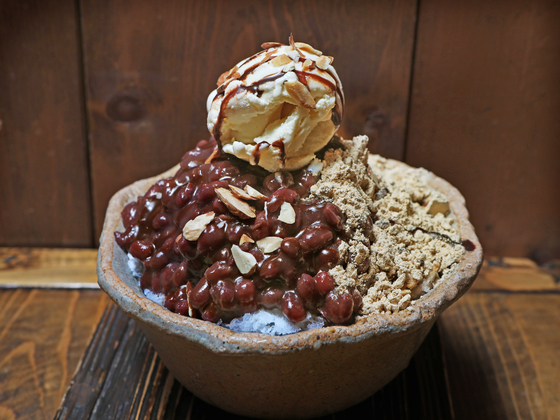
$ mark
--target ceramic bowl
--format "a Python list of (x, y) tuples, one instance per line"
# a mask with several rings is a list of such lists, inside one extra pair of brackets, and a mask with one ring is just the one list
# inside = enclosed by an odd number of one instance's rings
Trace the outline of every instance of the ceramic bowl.
[(128, 268), (126, 255), (115, 242), (113, 233), (116, 229), (123, 230), (119, 215), (126, 203), (145, 193), (157, 180), (175, 175), (176, 167), (156, 177), (139, 181), (121, 190), (110, 199), (101, 239), (98, 261), (99, 285), (122, 310), (137, 321), (166, 366), (176, 379), (196, 396), (227, 411), (246, 416), (265, 418), (306, 418), (324, 415), (349, 407), (369, 397), (389, 382), (406, 367), (439, 315), (469, 289), (481, 267), (483, 255), (481, 246), (469, 221), (464, 199), (457, 189), (442, 179), (430, 174), (429, 184), (447, 196), (453, 211), (458, 218), (461, 238), (470, 242), (475, 248), (465, 253), (453, 275), (419, 300), (410, 310), (391, 315), (374, 315), (349, 326), (333, 326), (282, 336), (235, 332), (211, 323), (175, 314), (146, 298)]

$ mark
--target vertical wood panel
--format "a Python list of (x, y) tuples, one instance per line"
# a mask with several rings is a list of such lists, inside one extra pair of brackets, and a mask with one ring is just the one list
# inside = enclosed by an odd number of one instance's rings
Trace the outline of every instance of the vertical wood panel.
[(81, 82), (77, 16), (74, 2), (70, 0), (24, 1), (11, 0), (0, 2), (0, 236), (0, 245), (21, 246), (92, 246), (91, 212), (86, 144), (81, 95)]
[(417, 43), (406, 160), (413, 165), (426, 167), (455, 184), (465, 195), (472, 219), (487, 255), (527, 256), (542, 261), (560, 257), (560, 26), (560, 3), (544, 0), (529, 2), (516, 1), (504, 2), (448, 2), (440, 0), (424, 0), (420, 5)]
[(120, 188), (138, 179), (157, 174), (177, 163), (184, 152), (202, 138), (208, 138), (206, 126), (206, 99), (220, 74), (242, 59), (258, 51), (263, 41), (287, 42), (292, 31), (297, 40), (308, 42), (335, 58), (335, 65), (342, 79), (348, 100), (342, 130), (345, 135), (366, 133), (373, 137), (373, 149), (389, 156), (402, 158), (411, 66), (416, 7), (415, 0), (358, 1), (348, 4), (338, 1), (281, 2), (248, 0), (234, 2), (190, 0), (120, 2), (81, 0), (88, 112), (92, 150), (92, 169), (96, 232), (100, 232), (106, 206), (110, 196)]

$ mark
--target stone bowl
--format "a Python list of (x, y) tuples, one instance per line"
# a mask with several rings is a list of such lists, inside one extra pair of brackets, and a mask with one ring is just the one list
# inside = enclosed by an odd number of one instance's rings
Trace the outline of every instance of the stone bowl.
[[(464, 199), (457, 189), (444, 180), (429, 173), (428, 183), (448, 197), (452, 210), (458, 218), (461, 238), (471, 246), (461, 259), (455, 272), (418, 301), (411, 310), (397, 314), (370, 316), (350, 326), (333, 326), (282, 336), (235, 332), (212, 323), (175, 314), (146, 298), (128, 268), (126, 255), (115, 242), (113, 232), (117, 229), (121, 230), (120, 213), (126, 203), (144, 194), (157, 180), (175, 175), (176, 167), (158, 176), (136, 182), (116, 193), (110, 201), (101, 238), (97, 269), (100, 286), (125, 313), (136, 320), (173, 376), (196, 396), (211, 404), (233, 413), (258, 418), (306, 418), (325, 415), (354, 405), (374, 394), (405, 368), (440, 314), (470, 288), (481, 266), (483, 257), (482, 249), (470, 222)], [(393, 164), (409, 168), (396, 160)]]

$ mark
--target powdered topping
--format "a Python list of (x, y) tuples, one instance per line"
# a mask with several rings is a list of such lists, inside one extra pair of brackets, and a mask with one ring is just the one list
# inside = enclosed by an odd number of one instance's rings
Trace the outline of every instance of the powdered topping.
[(324, 157), (321, 178), (311, 189), (311, 193), (319, 198), (327, 198), (339, 207), (346, 216), (345, 231), (348, 237), (339, 244), (340, 264), (329, 270), (337, 285), (337, 291), (341, 292), (356, 288), (364, 298), (360, 316), (388, 312), (393, 313), (408, 308), (414, 300), (431, 290), (439, 279), (448, 276), (453, 270), (464, 249), (460, 242), (456, 217), (451, 213), (447, 197), (427, 185), (428, 172), (423, 169), (403, 169), (401, 165), (374, 155), (370, 160), (371, 168), (368, 173), (367, 137), (359, 136), (350, 141), (342, 141), (346, 148), (327, 151)]

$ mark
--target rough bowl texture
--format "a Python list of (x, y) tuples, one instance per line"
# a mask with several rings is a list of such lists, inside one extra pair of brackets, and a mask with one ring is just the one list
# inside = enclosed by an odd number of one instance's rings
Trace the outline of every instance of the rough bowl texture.
[(453, 212), (457, 215), (462, 239), (471, 241), (476, 247), (473, 251), (465, 253), (452, 277), (437, 286), (414, 305), (412, 310), (393, 315), (371, 316), (350, 326), (335, 326), (278, 337), (252, 333), (238, 333), (205, 321), (190, 318), (173, 313), (146, 298), (128, 268), (126, 255), (115, 243), (113, 233), (120, 225), (120, 212), (126, 203), (145, 193), (157, 180), (174, 175), (176, 167), (156, 177), (139, 181), (123, 189), (113, 196), (109, 204), (102, 234), (98, 260), (99, 284), (125, 313), (137, 320), (163, 361), (175, 378), (198, 397), (227, 411), (252, 417), (271, 418), (305, 418), (324, 415), (352, 406), (370, 396), (386, 384), (405, 368), (441, 312), (466, 292), (474, 280), (482, 264), (482, 248), (469, 221), (464, 199), (457, 189), (434, 174), (428, 183), (449, 198)]

